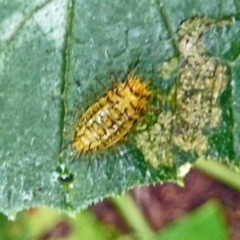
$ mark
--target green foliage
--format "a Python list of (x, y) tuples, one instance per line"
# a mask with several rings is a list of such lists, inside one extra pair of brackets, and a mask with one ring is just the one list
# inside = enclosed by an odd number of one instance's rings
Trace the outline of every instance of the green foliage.
[(190, 214), (186, 217), (168, 226), (155, 237), (152, 239), (157, 240), (157, 239), (166, 240), (189, 240), (193, 239), (200, 240), (204, 239), (209, 240), (225, 240), (229, 239), (226, 229), (226, 224), (223, 219), (223, 215), (220, 208), (219, 204), (213, 202), (209, 202), (200, 208), (196, 210)]
[(57, 210), (40, 208), (38, 209), (33, 209), (29, 211), (24, 211), (18, 215), (14, 221), (9, 221), (4, 215), (0, 214), (0, 229), (1, 233), (0, 238), (2, 240), (19, 240), (42, 239), (46, 234), (50, 232), (54, 229), (60, 235), (57, 239), (75, 240), (80, 239), (94, 239), (105, 240), (116, 239), (120, 234), (116, 228), (102, 224), (101, 222), (97, 220), (91, 211), (83, 211), (75, 216), (70, 217), (65, 214), (61, 214), (56, 211)]
[[(70, 111), (76, 112), (75, 103), (81, 103), (85, 108), (89, 103), (88, 99), (96, 99), (105, 92), (96, 82), (98, 77), (107, 87), (111, 85), (110, 72), (115, 70), (119, 78), (123, 78), (129, 68), (140, 55), (141, 61), (135, 72), (143, 74), (143, 79), (150, 79), (155, 88), (165, 87), (158, 72), (163, 63), (174, 57), (179, 57), (177, 29), (182, 22), (191, 17), (202, 16), (220, 20), (226, 16), (236, 17), (240, 7), (229, 1), (214, 0), (180, 1), (148, 1), (144, 0), (120, 1), (105, 0), (101, 1), (88, 0), (22, 1), (0, 1), (0, 157), (0, 211), (7, 215), (11, 216), (24, 209), (34, 206), (46, 206), (67, 211), (79, 210), (108, 196), (119, 194), (137, 185), (148, 184), (176, 179), (176, 169), (165, 167), (155, 169), (145, 161), (142, 153), (129, 143), (118, 146), (122, 150), (108, 154), (97, 161), (80, 161), (69, 165), (71, 158), (60, 155), (62, 147), (68, 140), (68, 134), (64, 132), (65, 127), (71, 133), (73, 120)], [(204, 43), (210, 55), (217, 56), (228, 66), (230, 79), (227, 91), (221, 98), (221, 105), (223, 109), (223, 118), (220, 127), (213, 132), (209, 152), (215, 156), (227, 159), (229, 163), (236, 163), (239, 156), (239, 86), (239, 66), (238, 22), (228, 26), (214, 27), (207, 32), (204, 38)], [(182, 164), (181, 151), (177, 151), (177, 158)], [(92, 92), (92, 85), (96, 85), (95, 90), (99, 96)], [(215, 37), (225, 35), (227, 33), (225, 38)], [(169, 82), (165, 88), (169, 90)], [(70, 127), (65, 123), (70, 121)]]
[[(121, 233), (111, 225), (104, 224), (97, 220), (90, 210), (84, 211), (74, 216), (70, 217), (65, 214), (59, 214), (56, 210), (48, 209), (33, 209), (29, 211), (25, 211), (17, 215), (15, 221), (9, 221), (4, 215), (0, 214), (0, 239), (9, 240), (18, 240), (38, 239), (42, 238), (49, 232), (54, 233), (53, 229), (61, 235), (58, 239), (72, 240), (83, 239), (93, 239), (106, 240), (110, 239), (121, 240), (125, 239), (138, 240), (150, 239), (155, 240), (159, 239), (170, 240), (178, 239), (189, 240), (193, 239), (200, 240), (204, 239), (217, 240), (221, 239), (222, 240), (227, 239), (227, 229), (226, 224), (223, 219), (222, 209), (217, 202), (209, 202), (200, 208), (195, 210), (183, 218), (175, 222), (168, 225), (164, 228), (159, 233), (155, 233), (149, 228), (148, 224), (144, 219), (140, 210), (136, 208), (136, 204), (132, 201), (130, 196), (124, 195), (124, 197), (112, 199), (115, 204), (126, 221), (132, 229), (132, 231), (126, 234)], [(68, 229), (62, 225), (61, 230), (59, 226), (57, 231), (56, 228), (60, 222), (68, 225)]]

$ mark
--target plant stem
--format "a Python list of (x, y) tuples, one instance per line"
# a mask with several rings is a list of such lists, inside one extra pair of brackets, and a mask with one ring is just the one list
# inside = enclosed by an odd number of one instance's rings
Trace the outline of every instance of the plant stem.
[(205, 160), (201, 158), (200, 158), (195, 162), (194, 166), (198, 169), (212, 177), (225, 184), (238, 191), (240, 191), (240, 175), (232, 170), (227, 166), (226, 166), (222, 163), (216, 161), (210, 160)]
[(146, 220), (143, 215), (140, 211), (138, 207), (129, 194), (125, 194), (120, 197), (116, 197), (111, 199), (111, 200), (116, 207), (129, 225), (134, 229), (140, 240), (149, 240), (154, 234), (152, 230), (150, 228)]

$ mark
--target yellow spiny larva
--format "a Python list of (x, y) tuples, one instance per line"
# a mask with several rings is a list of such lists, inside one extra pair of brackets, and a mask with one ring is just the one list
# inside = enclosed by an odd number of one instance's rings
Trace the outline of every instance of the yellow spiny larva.
[(78, 122), (73, 135), (73, 139), (71, 145), (79, 156), (82, 153), (94, 152), (97, 150), (104, 150), (112, 146), (124, 138), (125, 135), (132, 129), (134, 122), (138, 120), (140, 116), (147, 108), (148, 98), (151, 93), (151, 91), (148, 86), (148, 82), (142, 83), (140, 74), (135, 76), (132, 73), (128, 74), (125, 82), (117, 82), (112, 89), (108, 90), (103, 97), (94, 103), (83, 113)]

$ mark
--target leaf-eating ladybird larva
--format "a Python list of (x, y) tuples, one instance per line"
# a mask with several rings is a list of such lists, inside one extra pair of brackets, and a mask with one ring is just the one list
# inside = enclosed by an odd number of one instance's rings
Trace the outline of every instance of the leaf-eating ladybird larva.
[(70, 143), (71, 147), (75, 148), (77, 156), (83, 153), (93, 152), (97, 150), (104, 150), (112, 146), (124, 138), (125, 135), (132, 129), (134, 122), (138, 120), (140, 116), (147, 108), (148, 98), (151, 93), (151, 91), (148, 86), (148, 82), (142, 83), (140, 74), (135, 76), (131, 73), (129, 73), (126, 78), (126, 82), (117, 82), (113, 87), (113, 88), (107, 91), (104, 96), (90, 106), (82, 115), (78, 121), (74, 131), (72, 143)]

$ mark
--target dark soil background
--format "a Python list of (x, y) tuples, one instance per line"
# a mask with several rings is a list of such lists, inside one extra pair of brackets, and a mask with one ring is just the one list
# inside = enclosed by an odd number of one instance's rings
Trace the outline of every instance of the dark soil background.
[[(173, 183), (167, 183), (165, 184), (146, 187), (140, 187), (132, 189), (130, 192), (138, 206), (148, 221), (153, 230), (158, 231), (172, 221), (182, 217), (192, 210), (200, 206), (211, 199), (216, 199), (221, 202), (223, 207), (226, 221), (231, 240), (240, 240), (240, 193), (218, 182), (206, 175), (196, 170), (191, 170), (184, 179), (185, 186), (181, 187)], [(92, 206), (91, 209), (99, 220), (109, 225), (113, 225), (123, 233), (130, 233), (132, 230), (118, 213), (110, 201), (106, 199), (106, 200)], [(67, 236), (71, 233), (71, 229), (66, 222), (59, 222), (47, 232), (42, 235), (39, 239), (44, 240)]]
[[(217, 199), (222, 203), (225, 214), (226, 221), (229, 227), (229, 233), (232, 240), (240, 240), (240, 193), (218, 182), (204, 174), (196, 170), (191, 170), (184, 179), (185, 186), (181, 187), (173, 183), (167, 183), (162, 185), (158, 185), (146, 187), (139, 187), (130, 191), (137, 204), (147, 219), (152, 229), (158, 231), (172, 221), (182, 217), (192, 210), (200, 206), (211, 199)], [(104, 201), (93, 206), (92, 209), (98, 218), (108, 224), (113, 224), (123, 232), (125, 233), (131, 231), (128, 225), (124, 222), (119, 214), (118, 214), (109, 200), (104, 200)]]

